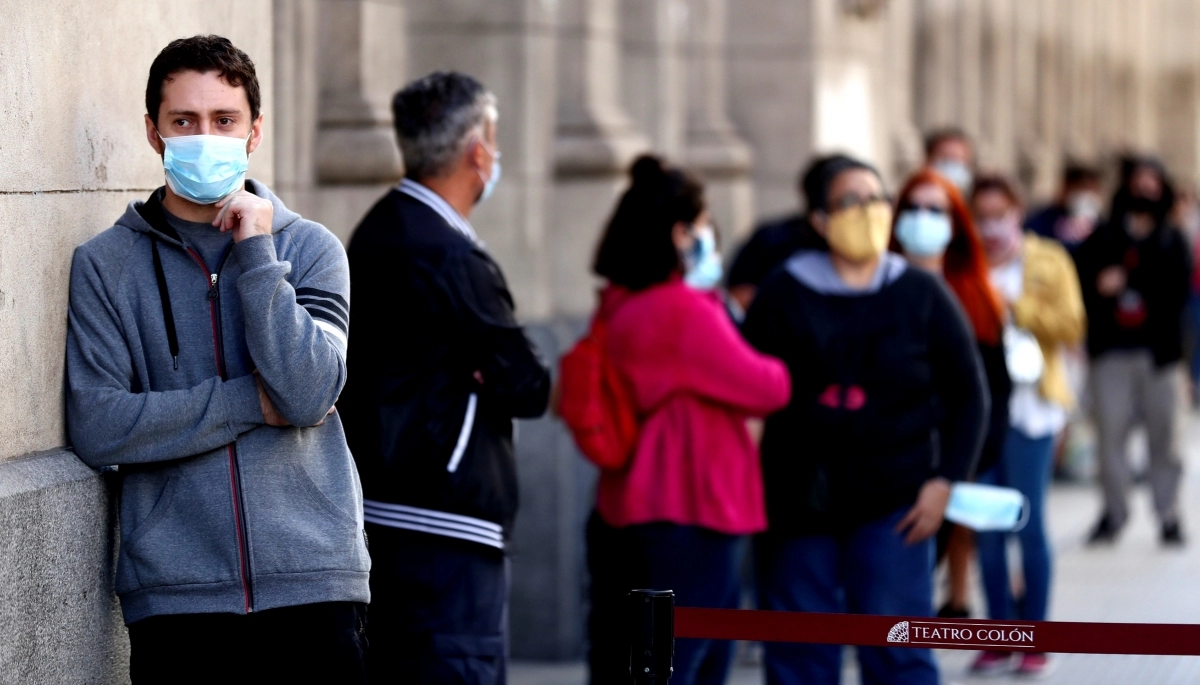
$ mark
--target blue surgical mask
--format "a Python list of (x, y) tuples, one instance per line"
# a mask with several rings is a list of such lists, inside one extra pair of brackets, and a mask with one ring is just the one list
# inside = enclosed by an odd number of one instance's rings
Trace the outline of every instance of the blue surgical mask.
[(973, 174), (970, 168), (965, 164), (956, 160), (943, 159), (937, 161), (932, 164), (933, 169), (950, 181), (965, 195), (969, 193), (973, 180)]
[(493, 194), (502, 174), (502, 168), (500, 160), (501, 156), (501, 152), (492, 150), (484, 146), (492, 155), (494, 160), (490, 177), (486, 179), (482, 179), (482, 172), (480, 172), (481, 179), (484, 180), (484, 187), (478, 200), (477, 204), (485, 201), (490, 198)]
[(918, 257), (935, 257), (943, 254), (952, 237), (952, 226), (950, 218), (946, 213), (937, 213), (924, 209), (910, 209), (902, 212), (897, 221), (895, 233), (897, 239), (906, 254)]
[(1030, 506), (1028, 499), (1016, 489), (982, 484), (959, 482), (952, 486), (950, 499), (945, 512), (946, 519), (976, 531), (1016, 532), (1022, 529), (1028, 521)]
[(718, 286), (723, 276), (723, 268), (720, 255), (716, 248), (715, 234), (710, 226), (702, 226), (695, 229), (695, 239), (694, 246), (690, 252), (685, 258), (685, 266), (686, 270), (684, 280), (690, 286), (699, 290), (712, 290)]
[(167, 184), (177, 196), (194, 203), (204, 205), (213, 204), (243, 187), (248, 166), (248, 153), (246, 149), (250, 136), (244, 139), (217, 135), (195, 135), (164, 138), (159, 135), (164, 144), (163, 162)]

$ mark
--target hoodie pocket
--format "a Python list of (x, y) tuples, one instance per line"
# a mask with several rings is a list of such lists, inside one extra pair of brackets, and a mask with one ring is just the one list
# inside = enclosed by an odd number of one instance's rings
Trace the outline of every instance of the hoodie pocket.
[[(171, 475), (152, 509), (135, 525), (122, 542), (123, 552), (128, 561), (128, 573), (121, 573), (120, 592), (162, 586), (231, 582), (237, 579), (237, 552), (231, 495), (223, 489), (212, 487), (207, 477), (201, 478), (198, 473), (181, 470)], [(137, 513), (129, 512), (131, 519)]]
[[(367, 567), (358, 518), (328, 497), (303, 467), (295, 463), (277, 463), (256, 467), (253, 479), (247, 478), (245, 482), (254, 484), (247, 487), (247, 511), (253, 571), (257, 574), (300, 573), (327, 570), (365, 571)], [(351, 489), (355, 483), (347, 476), (346, 483), (329, 484), (331, 488), (341, 485)], [(356, 499), (348, 496), (342, 499), (352, 502)]]

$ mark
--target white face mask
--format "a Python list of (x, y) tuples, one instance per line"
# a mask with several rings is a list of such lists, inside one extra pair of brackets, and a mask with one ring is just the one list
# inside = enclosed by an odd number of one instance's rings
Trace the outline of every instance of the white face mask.
[(1028, 521), (1030, 510), (1030, 503), (1024, 495), (1015, 489), (982, 484), (960, 482), (952, 484), (951, 495), (944, 514), (946, 519), (976, 531), (1016, 532), (1022, 529)]
[(694, 288), (701, 290), (712, 290), (718, 286), (723, 276), (723, 269), (720, 254), (717, 250), (716, 245), (715, 234), (711, 226), (705, 225), (694, 229), (694, 246), (684, 258), (686, 271), (685, 276), (685, 282)]
[(973, 180), (973, 174), (970, 168), (965, 164), (957, 160), (945, 159), (935, 161), (932, 165), (933, 169), (950, 181), (965, 195), (969, 193)]

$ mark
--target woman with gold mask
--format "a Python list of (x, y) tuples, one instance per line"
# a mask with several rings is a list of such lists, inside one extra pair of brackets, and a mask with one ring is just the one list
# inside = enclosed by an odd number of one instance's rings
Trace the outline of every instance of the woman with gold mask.
[[(878, 173), (864, 162), (843, 157), (825, 167), (821, 205), (812, 208), (812, 226), (828, 242), (829, 250), (799, 252), (764, 281), (744, 323), (744, 335), (760, 351), (785, 360), (793, 381), (791, 404), (767, 420), (762, 447), (769, 530), (755, 540), (760, 608), (773, 610), (927, 616), (933, 612), (934, 535), (942, 523), (951, 483), (968, 479), (978, 458), (988, 412), (986, 386), (971, 330), (958, 304), (940, 281), (888, 252), (893, 214)], [(767, 684), (838, 683), (842, 650), (839, 646), (766, 644)], [(870, 647), (857, 650), (865, 683), (938, 683), (937, 667), (929, 650)]]

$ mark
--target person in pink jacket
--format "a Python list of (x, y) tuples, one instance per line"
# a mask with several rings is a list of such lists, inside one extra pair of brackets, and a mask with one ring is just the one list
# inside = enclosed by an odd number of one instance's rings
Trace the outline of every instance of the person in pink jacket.
[[(640, 421), (640, 433), (629, 462), (622, 469), (601, 471), (596, 508), (588, 526), (588, 563), (591, 576), (590, 655), (591, 683), (628, 682), (628, 650), (624, 622), (624, 595), (636, 586), (675, 590), (678, 605), (736, 609), (746, 538), (767, 528), (759, 451), (747, 428), (747, 419), (765, 416), (787, 405), (792, 384), (785, 364), (755, 351), (742, 338), (712, 290), (721, 275), (700, 182), (648, 155), (633, 164), (631, 186), (624, 194), (599, 244), (593, 270), (610, 283), (602, 294), (599, 315), (608, 321), (607, 355), (627, 386)], [(673, 683), (723, 683), (730, 663), (731, 644), (697, 640), (677, 641)]]

